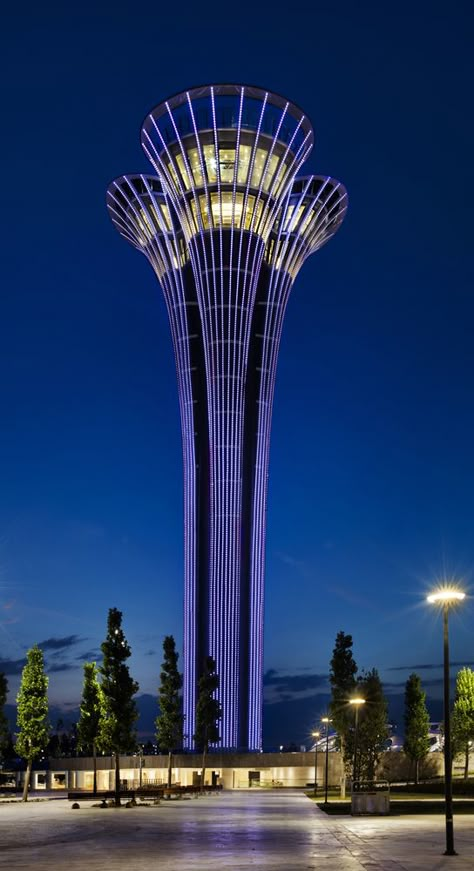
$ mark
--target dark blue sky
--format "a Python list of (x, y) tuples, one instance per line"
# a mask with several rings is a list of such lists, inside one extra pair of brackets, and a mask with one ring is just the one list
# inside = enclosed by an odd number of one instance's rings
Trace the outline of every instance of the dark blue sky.
[[(328, 664), (337, 630), (352, 632), (359, 666), (377, 666), (396, 702), (408, 674), (398, 666), (419, 669), (433, 699), (440, 697), (441, 624), (422, 601), (433, 580), (447, 570), (471, 585), (474, 559), (474, 366), (472, 269), (473, 129), (472, 110), (472, 11), (469, 3), (298, 2), (282, 6), (243, 2), (233, 7), (211, 0), (205, 4), (103, 3), (23, 5), (6, 17), (2, 51), (2, 249), (0, 426), (0, 656), (15, 691), (25, 649), (46, 640), (52, 702), (75, 707), (80, 694), (82, 658), (96, 651), (104, 635), (107, 610), (112, 604), (124, 610), (124, 627), (133, 649), (132, 667), (144, 693), (155, 693), (164, 633), (182, 634), (182, 518), (180, 429), (172, 347), (161, 293), (148, 263), (118, 237), (105, 212), (105, 190), (110, 180), (121, 173), (150, 170), (138, 141), (144, 114), (172, 93), (202, 82), (250, 82), (278, 91), (303, 106), (313, 123), (317, 142), (306, 169), (338, 177), (349, 188), (350, 210), (341, 230), (327, 247), (304, 265), (288, 309), (278, 371), (271, 456), (266, 595), (267, 743), (303, 738), (324, 705)], [(473, 661), (472, 603), (453, 619), (452, 652), (455, 662)]]

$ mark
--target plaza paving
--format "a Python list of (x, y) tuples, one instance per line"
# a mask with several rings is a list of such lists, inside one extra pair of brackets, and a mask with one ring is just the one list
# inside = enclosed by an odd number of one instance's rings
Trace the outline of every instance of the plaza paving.
[(257, 868), (265, 871), (311, 869), (322, 871), (411, 871), (474, 868), (474, 816), (456, 816), (455, 823), (457, 857), (444, 857), (444, 817), (436, 815), (375, 818), (327, 817), (302, 793), (283, 790), (267, 792), (260, 791), (228, 792), (198, 799), (164, 802), (160, 806), (100, 810), (85, 802), (77, 811), (64, 799), (27, 803), (0, 803), (0, 868), (10, 871), (67, 871), (156, 871), (207, 871)]

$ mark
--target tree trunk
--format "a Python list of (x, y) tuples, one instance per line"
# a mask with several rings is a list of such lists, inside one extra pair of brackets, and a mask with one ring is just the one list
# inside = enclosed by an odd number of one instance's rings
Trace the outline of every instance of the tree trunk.
[(168, 758), (168, 788), (171, 788), (172, 784), (172, 751), (169, 751)]
[(418, 786), (419, 778), (419, 759), (416, 759), (415, 762), (415, 786)]
[(464, 775), (464, 781), (467, 781), (469, 777), (469, 752), (470, 746), (468, 742), (467, 741), (465, 748), (465, 754)]
[(207, 747), (205, 746), (203, 750), (202, 759), (202, 763), (201, 784), (201, 792), (204, 791), (205, 786), (206, 764), (206, 759)]
[(115, 807), (121, 807), (120, 794), (120, 762), (119, 753), (115, 751), (114, 755), (115, 767)]
[(95, 797), (97, 793), (97, 765), (96, 750), (96, 746), (94, 742), (92, 746), (93, 752), (93, 793)]
[(22, 801), (25, 802), (28, 800), (28, 792), (31, 774), (32, 768), (32, 759), (28, 759), (27, 764), (27, 769), (25, 774), (25, 778), (22, 799)]

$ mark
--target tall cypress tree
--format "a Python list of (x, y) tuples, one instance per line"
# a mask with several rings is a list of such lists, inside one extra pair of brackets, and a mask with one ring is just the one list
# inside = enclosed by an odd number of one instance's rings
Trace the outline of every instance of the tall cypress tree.
[(368, 672), (363, 674), (358, 687), (365, 702), (360, 712), (357, 743), (357, 764), (356, 779), (362, 779), (375, 780), (377, 765), (381, 755), (386, 749), (389, 734), (388, 721), (388, 706), (378, 672), (375, 668)]
[(48, 679), (44, 670), (44, 659), (42, 650), (36, 645), (27, 652), (27, 662), (23, 669), (19, 691), (17, 697), (17, 723), (19, 731), (16, 743), (16, 752), (27, 761), (27, 766), (22, 801), (27, 801), (32, 765), (35, 758), (46, 749), (48, 743), (50, 728), (48, 717), (48, 699), (47, 695)]
[(104, 713), (103, 696), (98, 679), (98, 670), (95, 662), (86, 663), (84, 665), (84, 678), (82, 696), (80, 707), (80, 717), (77, 727), (78, 749), (93, 754), (93, 793), (97, 793), (97, 745), (100, 740)]
[(464, 779), (467, 780), (469, 776), (469, 753), (471, 745), (474, 740), (474, 671), (466, 667), (458, 671), (456, 682), (456, 691), (452, 719), (452, 734), (453, 754), (464, 752)]
[(160, 712), (156, 720), (156, 739), (160, 751), (168, 753), (168, 787), (171, 787), (172, 765), (172, 756), (175, 751), (182, 746), (183, 736), (183, 719), (180, 691), (183, 682), (182, 677), (178, 670), (178, 657), (173, 636), (166, 636), (163, 643), (164, 656), (160, 674), (160, 685), (158, 693), (158, 697)]
[(341, 786), (341, 796), (345, 797), (345, 785), (346, 773), (352, 761), (352, 731), (354, 716), (349, 704), (349, 698), (353, 695), (357, 685), (356, 677), (357, 671), (357, 665), (353, 657), (352, 651), (353, 641), (352, 636), (341, 631), (337, 634), (330, 666), (330, 681), (331, 689), (330, 716), (338, 736), (338, 744), (343, 760), (343, 774)]
[(204, 669), (198, 684), (198, 696), (196, 710), (196, 731), (194, 737), (196, 748), (202, 751), (202, 762), (201, 789), (205, 787), (206, 759), (210, 745), (218, 742), (220, 737), (219, 728), (219, 721), (222, 715), (221, 705), (214, 696), (219, 686), (219, 678), (216, 672), (216, 665), (214, 660), (211, 656), (205, 658)]
[(405, 728), (404, 751), (414, 765), (414, 783), (418, 785), (419, 775), (419, 764), (427, 754), (430, 746), (429, 735), (429, 716), (426, 704), (426, 694), (422, 689), (420, 676), (413, 672), (407, 680), (405, 688), (405, 709), (404, 718)]
[(0, 760), (2, 760), (9, 742), (9, 730), (8, 721), (4, 709), (6, 703), (8, 692), (8, 682), (4, 673), (0, 671)]
[(112, 753), (115, 761), (115, 805), (120, 807), (120, 753), (130, 752), (136, 747), (136, 738), (134, 726), (138, 713), (133, 697), (140, 687), (130, 676), (126, 660), (131, 656), (131, 650), (122, 629), (122, 612), (113, 607), (108, 612), (107, 635), (101, 646), (103, 660), (100, 672), (102, 678), (101, 687), (103, 698), (103, 713), (100, 740), (100, 748)]

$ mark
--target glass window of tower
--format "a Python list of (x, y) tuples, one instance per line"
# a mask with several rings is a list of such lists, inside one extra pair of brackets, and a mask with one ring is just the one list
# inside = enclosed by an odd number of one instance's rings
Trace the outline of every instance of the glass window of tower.
[(169, 211), (169, 209), (163, 204), (161, 205), (160, 206), (160, 210), (168, 230), (171, 231), (172, 226), (171, 223), (171, 217)]
[(259, 186), (262, 175), (264, 169), (267, 156), (267, 151), (262, 148), (257, 148), (256, 150), (250, 183), (252, 187), (257, 187)]
[(188, 160), (193, 176), (196, 186), (200, 187), (204, 184), (198, 148), (193, 148), (188, 150)]
[(266, 192), (270, 189), (273, 178), (277, 168), (279, 162), (279, 158), (276, 154), (272, 154), (269, 158), (267, 164), (262, 184), (262, 189)]
[(179, 192), (181, 187), (177, 174), (172, 163), (168, 163), (167, 166), (168, 171), (174, 183), (175, 187), (178, 191)]
[(238, 175), (237, 180), (238, 184), (244, 185), (246, 183), (247, 179), (252, 150), (251, 146), (240, 144), (239, 149)]
[(187, 170), (185, 166), (184, 160), (182, 154), (177, 154), (175, 159), (179, 169), (186, 190), (190, 190), (191, 186)]
[(211, 184), (217, 182), (217, 165), (215, 153), (215, 149), (213, 144), (208, 144), (203, 146), (204, 161), (206, 166), (208, 181)]
[(226, 184), (233, 182), (235, 163), (235, 148), (219, 148), (219, 162), (221, 183)]

